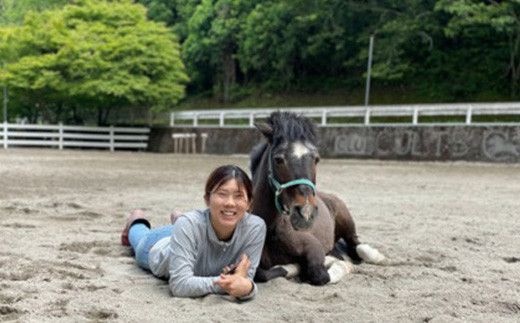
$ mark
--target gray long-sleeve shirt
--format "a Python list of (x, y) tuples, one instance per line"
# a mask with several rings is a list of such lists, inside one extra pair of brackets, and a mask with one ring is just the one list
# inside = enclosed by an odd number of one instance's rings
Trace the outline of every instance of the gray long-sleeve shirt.
[(232, 237), (229, 241), (219, 241), (209, 219), (209, 209), (205, 210), (198, 210), (184, 214), (177, 219), (174, 225), (172, 236), (158, 241), (149, 252), (149, 263), (152, 274), (162, 278), (169, 278), (169, 286), (173, 296), (184, 297), (195, 297), (213, 293), (224, 294), (224, 290), (213, 283), (218, 280), (223, 268), (239, 261), (242, 255), (246, 254), (251, 260), (251, 265), (248, 271), (248, 277), (253, 283), (253, 291), (248, 295), (239, 299), (249, 299), (256, 295), (257, 287), (253, 280), (257, 268), (259, 263), (266, 233), (266, 227), (264, 221), (257, 216), (246, 213), (238, 223)]

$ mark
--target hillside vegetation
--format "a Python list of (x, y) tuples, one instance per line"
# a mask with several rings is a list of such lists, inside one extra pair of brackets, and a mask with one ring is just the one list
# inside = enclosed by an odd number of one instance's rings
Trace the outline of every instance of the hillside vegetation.
[(362, 105), (364, 100), (369, 38), (374, 35), (375, 42), (373, 54), (371, 104), (514, 101), (519, 98), (520, 61), (520, 2), (516, 0), (493, 1), (461, 0), (350, 1), (340, 0), (97, 0), (0, 0), (0, 58), (4, 63), (0, 71), (0, 83), (9, 89), (9, 118), (26, 117), (32, 121), (107, 124), (128, 118), (144, 120), (154, 113), (191, 109), (232, 107)]

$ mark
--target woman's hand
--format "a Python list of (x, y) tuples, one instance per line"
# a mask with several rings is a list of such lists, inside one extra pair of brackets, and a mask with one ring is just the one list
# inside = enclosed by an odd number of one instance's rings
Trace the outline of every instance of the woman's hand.
[(249, 258), (246, 254), (244, 254), (241, 259), (236, 268), (234, 272), (234, 274), (237, 274), (245, 278), (247, 278), (248, 274), (248, 271), (251, 264), (251, 262)]
[(244, 254), (239, 262), (236, 267), (233, 274), (221, 274), (220, 276), (221, 280), (214, 282), (223, 289), (230, 295), (236, 297), (242, 297), (247, 295), (251, 293), (253, 289), (253, 284), (247, 277), (248, 270), (251, 264), (251, 262), (247, 255)]
[(221, 274), (220, 276), (221, 280), (215, 282), (215, 284), (219, 286), (224, 290), (230, 295), (236, 297), (242, 297), (248, 295), (252, 292), (253, 288), (253, 283), (249, 279), (239, 276), (235, 274), (231, 275), (227, 275)]

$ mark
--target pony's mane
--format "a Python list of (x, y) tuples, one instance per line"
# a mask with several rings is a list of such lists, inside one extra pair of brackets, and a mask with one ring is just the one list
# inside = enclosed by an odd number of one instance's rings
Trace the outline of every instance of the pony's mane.
[[(303, 116), (288, 112), (283, 112), (277, 111), (272, 113), (267, 120), (267, 124), (271, 126), (273, 130), (273, 137), (272, 139), (274, 147), (284, 141), (292, 142), (300, 140), (309, 142), (316, 146), (318, 145), (318, 140), (315, 127), (311, 120)], [(263, 154), (267, 148), (267, 142), (262, 142), (254, 147), (250, 155), (250, 164), (251, 174), (254, 175)]]
[(276, 111), (271, 114), (267, 121), (267, 122), (273, 129), (273, 145), (277, 145), (284, 141), (292, 142), (300, 140), (309, 142), (316, 146), (317, 146), (317, 136), (315, 127), (311, 120), (303, 116), (293, 113)]
[(263, 154), (267, 147), (267, 142), (262, 142), (254, 147), (251, 152), (250, 155), (250, 169), (253, 177), (260, 163), (261, 158)]

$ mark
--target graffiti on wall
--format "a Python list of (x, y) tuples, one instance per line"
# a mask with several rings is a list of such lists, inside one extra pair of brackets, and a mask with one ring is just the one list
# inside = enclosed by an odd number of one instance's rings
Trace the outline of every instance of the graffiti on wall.
[[(376, 133), (369, 133), (361, 134), (355, 133), (347, 135), (342, 135), (335, 138), (334, 154), (344, 154), (356, 156), (377, 156), (381, 157), (394, 155), (401, 156), (409, 155), (419, 157), (433, 156), (437, 157), (441, 156), (443, 146), (447, 133), (444, 131), (433, 131), (429, 132), (427, 138), (414, 130), (406, 129), (386, 129)], [(467, 146), (461, 138), (456, 142), (454, 152), (459, 155), (464, 154), (467, 150)]]
[(491, 161), (520, 161), (520, 128), (514, 133), (504, 130), (486, 130), (482, 132), (474, 131), (468, 128), (459, 127), (448, 130), (438, 130), (430, 129), (421, 131), (417, 129), (403, 128), (387, 128), (380, 131), (371, 131), (367, 129), (349, 134), (336, 136), (334, 143), (334, 155), (341, 155), (367, 157), (410, 157), (418, 159), (435, 159), (439, 158), (454, 159), (472, 159), (470, 155), (479, 154)]
[(483, 136), (482, 145), (482, 150), (484, 154), (488, 159), (496, 161), (516, 161), (520, 159), (520, 135), (519, 131), (512, 135), (506, 132), (502, 131), (498, 131), (485, 131)]

